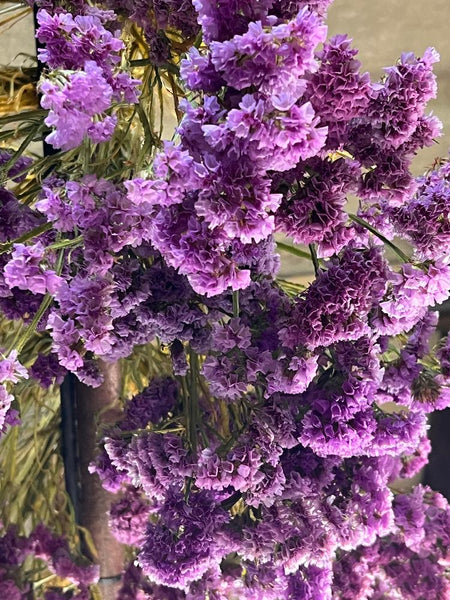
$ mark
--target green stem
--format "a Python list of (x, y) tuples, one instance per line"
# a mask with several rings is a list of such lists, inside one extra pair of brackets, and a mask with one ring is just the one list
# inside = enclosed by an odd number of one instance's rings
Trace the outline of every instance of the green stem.
[(165, 428), (145, 429), (140, 428), (133, 430), (127, 430), (118, 432), (119, 437), (130, 439), (135, 435), (139, 435), (145, 433), (149, 433), (149, 432), (163, 435), (171, 433), (179, 433), (185, 431), (184, 427), (180, 426), (180, 427)]
[(130, 67), (138, 67), (147, 66), (151, 64), (151, 63), (150, 59), (134, 59), (129, 62)]
[(138, 115), (144, 130), (144, 134), (145, 142), (143, 152), (143, 154), (154, 146), (157, 145), (157, 141), (154, 134), (153, 134), (149, 120), (146, 114), (144, 109), (140, 103), (136, 105)]
[(237, 491), (228, 498), (222, 501), (221, 505), (224, 510), (230, 510), (243, 496), (242, 492), (238, 491)]
[(33, 110), (23, 111), (13, 114), (0, 117), (0, 126), (5, 124), (10, 123), (17, 121), (24, 121), (36, 118), (42, 119), (43, 116), (47, 114), (47, 111), (42, 109), (35, 109)]
[(370, 224), (358, 216), (353, 214), (349, 214), (349, 218), (372, 233), (387, 245), (401, 258), (403, 262), (409, 263), (412, 260), (405, 253)]
[(54, 250), (66, 248), (78, 245), (80, 243), (83, 241), (83, 236), (80, 235), (72, 239), (66, 239), (56, 242), (52, 244), (47, 247), (48, 250)]
[(23, 243), (28, 241), (53, 228), (51, 223), (44, 223), (19, 237), (11, 241), (0, 244), (0, 254), (7, 252), (11, 249), (14, 244)]
[(299, 249), (294, 246), (289, 245), (282, 242), (277, 242), (277, 249), (282, 250), (292, 254), (296, 256), (310, 260), (311, 258), (310, 254), (307, 252)]
[[(7, 350), (6, 355), (7, 357), (15, 348), (19, 355), (22, 350), (35, 331), (42, 317), (51, 304), (52, 304), (53, 298), (50, 294), (46, 294), (39, 308), (28, 326), (22, 334), (19, 328), (15, 337)], [(58, 275), (61, 273), (63, 264), (64, 255), (64, 251), (61, 251), (58, 257), (55, 270)]]
[(53, 299), (50, 294), (46, 294), (42, 302), (33, 319), (22, 335), (19, 330), (6, 352), (7, 357), (15, 348), (17, 351), (19, 355), (23, 348), (32, 335), (36, 329), (43, 315), (48, 308), (51, 304)]
[(198, 390), (199, 367), (198, 356), (191, 348), (189, 351), (190, 362), (189, 381), (189, 387), (185, 402), (185, 407), (186, 429), (188, 441), (194, 453), (197, 451), (197, 426), (199, 421)]
[(91, 148), (91, 146), (90, 141), (88, 137), (85, 137), (81, 148), (82, 152), (83, 172), (86, 174), (90, 173)]
[(16, 175), (18, 177), (24, 175), (29, 171), (38, 174), (41, 168), (45, 169), (48, 173), (50, 166), (60, 161), (62, 157), (67, 159), (74, 154), (73, 149), (72, 151), (58, 152), (53, 155), (49, 156), (45, 156), (33, 162), (30, 166), (25, 168)]
[(297, 296), (302, 293), (305, 289), (305, 285), (297, 283), (280, 278), (276, 277), (276, 281), (282, 290), (288, 294), (292, 296)]
[(233, 313), (234, 317), (239, 317), (240, 310), (239, 301), (239, 290), (235, 290), (232, 295), (233, 307)]
[(311, 257), (314, 267), (314, 269), (316, 276), (319, 275), (320, 271), (320, 267), (315, 246), (311, 243), (309, 246)]

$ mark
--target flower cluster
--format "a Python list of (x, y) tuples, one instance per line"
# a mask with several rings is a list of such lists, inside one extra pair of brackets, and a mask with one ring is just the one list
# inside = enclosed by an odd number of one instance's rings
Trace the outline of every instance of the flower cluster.
[[(250, 282), (250, 271), (240, 260), (240, 252), (236, 252), (236, 241), (248, 247), (269, 239), (275, 228), (274, 214), (280, 205), (281, 195), (271, 192), (270, 170), (285, 171), (293, 168), (298, 162), (316, 155), (325, 143), (327, 128), (319, 126), (319, 119), (310, 103), (303, 98), (306, 86), (305, 74), (314, 72), (319, 67), (313, 51), (325, 38), (326, 30), (321, 19), (305, 7), (291, 21), (279, 22), (259, 8), (261, 21), (251, 22), (253, 7), (248, 7), (247, 32), (210, 42), (207, 54), (200, 54), (195, 47), (181, 65), (181, 74), (188, 88), (210, 92), (225, 88), (235, 90), (219, 102), (217, 95), (205, 96), (202, 104), (195, 106), (184, 103), (185, 116), (179, 127), (181, 145), (176, 148), (167, 143), (163, 154), (156, 158), (154, 166), (154, 180), (133, 179), (127, 184), (132, 201), (145, 205), (154, 213), (150, 239), (168, 263), (187, 276), (195, 291), (209, 296), (219, 294), (231, 286), (235, 290), (245, 288)], [(203, 10), (210, 11), (206, 2), (199, 9), (199, 20), (203, 25)], [(205, 16), (209, 26), (204, 25), (205, 38), (209, 40), (210, 17)]]
[(446, 259), (450, 238), (450, 164), (448, 163), (424, 177), (419, 179), (417, 192), (409, 201), (399, 207), (393, 207), (389, 216), (397, 233), (411, 242), (419, 259), (428, 260)]
[(445, 600), (448, 596), (448, 582), (443, 575), (448, 561), (448, 547), (450, 520), (450, 513), (445, 499), (441, 495), (419, 485), (410, 495), (400, 495), (395, 499), (394, 506), (395, 526), (389, 537), (379, 540), (375, 544), (357, 548), (350, 552), (341, 554), (335, 564), (333, 586), (333, 597), (342, 600), (373, 598), (388, 594), (407, 599), (432, 596), (440, 600)]
[(37, 36), (40, 43), (46, 45), (38, 52), (38, 58), (52, 70), (41, 82), (40, 89), (42, 96), (41, 105), (50, 111), (45, 123), (55, 129), (45, 138), (48, 143), (63, 150), (70, 150), (80, 145), (86, 137), (98, 144), (111, 138), (117, 122), (117, 116), (104, 114), (111, 107), (112, 101), (124, 98), (129, 104), (137, 101), (136, 85), (140, 82), (132, 79), (126, 72), (118, 72), (117, 67), (120, 62), (120, 52), (125, 47), (118, 34), (111, 33), (104, 25), (116, 19), (113, 12), (87, 7), (87, 14), (74, 16), (70, 13), (57, 11), (54, 15), (43, 9), (37, 12), (38, 29)]
[[(14, 600), (26, 597), (30, 591), (30, 581), (24, 581), (25, 586), (19, 587), (18, 582), (21, 578), (20, 571), (24, 566), (26, 559), (31, 556), (44, 562), (50, 572), (78, 588), (78, 592), (70, 597), (79, 600), (89, 600), (89, 586), (97, 582), (99, 577), (99, 568), (95, 565), (75, 558), (70, 550), (67, 540), (50, 532), (48, 528), (40, 523), (31, 533), (28, 537), (19, 535), (14, 527), (1, 531), (0, 542), (0, 590)], [(66, 594), (61, 596), (58, 592), (46, 592), (45, 600), (59, 600), (67, 598)]]
[[(43, 219), (38, 213), (27, 206), (19, 202), (12, 192), (4, 188), (0, 188), (0, 244), (6, 244), (12, 240), (19, 238), (31, 230), (38, 228), (43, 224)], [(23, 319), (28, 320), (38, 309), (43, 295), (32, 293), (27, 287), (23, 289), (9, 286), (5, 280), (4, 269), (11, 257), (7, 252), (0, 254), (0, 309), (8, 319)], [(36, 239), (48, 241), (43, 234)]]
[[(340, 158), (333, 161), (314, 158), (304, 162), (296, 174), (296, 184), (284, 195), (279, 209), (276, 214), (276, 229), (292, 238), (295, 243), (308, 245), (312, 243), (317, 244), (318, 255), (324, 257), (330, 256), (340, 251), (350, 240), (354, 234), (354, 229), (346, 227), (347, 215), (345, 208), (348, 194), (356, 192), (359, 173), (359, 166), (357, 162)], [(326, 103), (328, 107), (334, 105)]]
[[(198, 600), (319, 600), (394, 597), (415, 599), (447, 597), (448, 509), (441, 497), (420, 486), (407, 496), (394, 493), (396, 478), (417, 475), (429, 454), (427, 414), (450, 406), (450, 341), (434, 355), (430, 340), (437, 324), (434, 307), (449, 297), (449, 164), (415, 180), (408, 168), (415, 153), (439, 133), (439, 121), (424, 112), (427, 101), (435, 95), (434, 51), (429, 48), (421, 59), (406, 53), (378, 84), (362, 73), (349, 37), (339, 35), (327, 41), (324, 20), (330, 0), (195, 0), (185, 14), (183, 0), (141, 1), (111, 0), (104, 4), (140, 26), (150, 48), (140, 64), (154, 60), (155, 73), (177, 67), (169, 55), (178, 31), (189, 41), (201, 30), (203, 43), (195, 45), (179, 63), (181, 78), (173, 89), (187, 91), (175, 141), (162, 143), (151, 162), (126, 160), (125, 177), (101, 160), (60, 166), (46, 172), (37, 198), (28, 206), (7, 189), (0, 190), (0, 307), (8, 317), (29, 319), (43, 306), (39, 330), (50, 338), (51, 353), (37, 357), (30, 372), (45, 386), (69, 371), (93, 387), (102, 381), (95, 359), (114, 361), (157, 339), (153, 349), (171, 357), (172, 369), (150, 379), (146, 387), (124, 403), (122, 419), (105, 430), (97, 460), (91, 466), (109, 491), (120, 494), (109, 510), (110, 528), (119, 541), (131, 546), (137, 557), (124, 574), (119, 600), (153, 599)], [(86, 143), (109, 139), (118, 117), (110, 108), (117, 99), (134, 104), (136, 82), (118, 69), (124, 50), (112, 11), (83, 5), (70, 13), (60, 8), (46, 11), (42, 2), (39, 20), (40, 57), (50, 68), (41, 85), (43, 107), (50, 110), (46, 123), (55, 127), (47, 140), (66, 151)], [(292, 238), (294, 255), (311, 259), (315, 275), (304, 287), (278, 279), (277, 232)], [(49, 561), (54, 572), (82, 583), (81, 575), (67, 558), (67, 547), (40, 530), (32, 548)], [(14, 418), (8, 385), (26, 374), (14, 352), (0, 362), (0, 428)], [(407, 254), (395, 246), (394, 235), (406, 238), (414, 249)], [(402, 262), (390, 263), (382, 241), (394, 247)], [(348, 195), (361, 199), (357, 214), (349, 214)], [(142, 100), (138, 112), (143, 123), (148, 105)], [(7, 168), (9, 179), (22, 172)]]
[(102, 115), (110, 107), (112, 96), (112, 89), (105, 80), (101, 70), (94, 61), (87, 61), (84, 66), (84, 71), (71, 73), (62, 87), (57, 83), (50, 80), (43, 81), (40, 90), (42, 94), (42, 106), (50, 111), (49, 115), (46, 119), (46, 124), (55, 128), (53, 132), (46, 137), (46, 141), (55, 147), (64, 150), (69, 150), (80, 145), (86, 136), (96, 144), (107, 140), (112, 136), (116, 123), (115, 117)]
[(14, 397), (10, 390), (11, 384), (15, 384), (22, 379), (28, 379), (28, 374), (27, 370), (18, 360), (18, 354), (16, 350), (13, 350), (8, 357), (0, 359), (0, 435), (4, 433), (9, 425), (16, 425), (20, 422), (18, 418), (18, 411), (11, 407)]
[(135, 23), (140, 27), (148, 47), (148, 52), (151, 63), (159, 67), (166, 67), (173, 60), (173, 39), (171, 33), (179, 32), (184, 40), (193, 41), (198, 34), (200, 29), (197, 20), (197, 16), (192, 2), (188, 0), (106, 0), (102, 4)]
[(44, 294), (46, 293), (55, 294), (59, 286), (62, 282), (61, 278), (51, 269), (43, 269), (45, 248), (40, 241), (33, 245), (15, 244), (9, 261), (4, 268), (4, 272), (5, 282), (10, 289), (17, 287), (18, 289), (29, 290), (36, 294)]

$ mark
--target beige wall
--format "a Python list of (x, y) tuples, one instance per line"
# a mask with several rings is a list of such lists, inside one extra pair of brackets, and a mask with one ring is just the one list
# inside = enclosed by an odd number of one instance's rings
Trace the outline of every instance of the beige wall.
[(19, 6), (19, 3), (3, 2), (0, 1), (0, 64), (5, 65), (22, 65), (27, 59), (25, 55), (29, 55), (33, 56), (35, 53), (34, 28), (32, 12), (25, 6), (17, 10), (11, 11), (15, 6)]
[(382, 72), (382, 68), (394, 64), (402, 52), (411, 51), (420, 56), (428, 46), (434, 46), (441, 56), (441, 62), (434, 67), (438, 78), (438, 98), (429, 104), (430, 109), (444, 122), (444, 135), (437, 146), (424, 150), (415, 160), (415, 172), (420, 173), (431, 163), (436, 156), (446, 156), (450, 147), (450, 0), (444, 0), (376, 0), (335, 0), (329, 10), (329, 34), (346, 33), (353, 38), (355, 46), (360, 50), (359, 57), (364, 69), (370, 72), (373, 78), (378, 78)]

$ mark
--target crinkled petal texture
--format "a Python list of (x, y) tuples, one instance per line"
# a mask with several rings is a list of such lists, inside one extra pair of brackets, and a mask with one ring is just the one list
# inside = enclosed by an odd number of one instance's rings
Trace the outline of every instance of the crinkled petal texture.
[(193, 581), (200, 578), (209, 568), (220, 562), (227, 550), (220, 538), (221, 529), (228, 520), (228, 515), (214, 499), (213, 495), (205, 491), (190, 495), (188, 504), (180, 493), (169, 491), (164, 504), (159, 514), (160, 518), (157, 524), (150, 524), (147, 529), (145, 543), (139, 556), (139, 561), (145, 574), (157, 583), (183, 589)]
[[(125, 402), (122, 417), (105, 431), (93, 471), (107, 490), (120, 494), (108, 513), (112, 532), (138, 556), (124, 574), (118, 600), (382, 600), (448, 600), (449, 509), (442, 497), (419, 485), (408, 494), (398, 493), (395, 479), (418, 474), (429, 456), (428, 413), (450, 406), (450, 341), (444, 341), (436, 354), (432, 344), (437, 321), (435, 308), (449, 297), (449, 164), (416, 179), (409, 170), (414, 155), (440, 133), (440, 122), (424, 110), (435, 93), (435, 50), (427, 49), (421, 58), (405, 53), (377, 84), (362, 70), (350, 38), (341, 34), (327, 41), (324, 19), (330, 0), (183, 0), (104, 0), (106, 8), (120, 11), (124, 33), (139, 30), (155, 70), (172, 70), (177, 31), (183, 40), (203, 39), (180, 61), (181, 85), (192, 92), (179, 104), (183, 114), (174, 142), (162, 143), (152, 162), (123, 182), (109, 164), (95, 162), (98, 173), (56, 167), (45, 179), (36, 202), (29, 203), (8, 189), (0, 189), (0, 307), (6, 316), (31, 321), (39, 316), (39, 336), (52, 338), (30, 369), (43, 386), (59, 381), (68, 370), (93, 387), (102, 381), (97, 358), (110, 361), (131, 357), (140, 376), (151, 360), (146, 386)], [(40, 85), (50, 143), (76, 160), (80, 143), (95, 158), (110, 146), (95, 147), (116, 135), (116, 122), (137, 99), (137, 84), (119, 65), (127, 63), (114, 12), (77, 3), (71, 14), (61, 9), (39, 12), (40, 57), (48, 64)], [(98, 574), (94, 568), (73, 563), (65, 542), (40, 527), (31, 540), (36, 555), (48, 561), (52, 572), (78, 585), (81, 600)], [(0, 360), (0, 431), (17, 423), (12, 387), (28, 375), (14, 352)], [(11, 534), (0, 538), (0, 584), (12, 598), (19, 588), (10, 573), (27, 554), (24, 541)], [(303, 260), (311, 259), (311, 276), (304, 285), (276, 277), (280, 262), (276, 245)], [(19, 180), (34, 166), (24, 159), (12, 166), (14, 152), (3, 150), (0, 159), (9, 179)], [(38, 311), (45, 296), (53, 302), (42, 316)], [(395, 250), (400, 260), (390, 260), (383, 243)], [(398, 236), (411, 246), (396, 248)], [(359, 199), (358, 209), (350, 208), (353, 195)], [(141, 121), (147, 108), (144, 102), (138, 110)]]

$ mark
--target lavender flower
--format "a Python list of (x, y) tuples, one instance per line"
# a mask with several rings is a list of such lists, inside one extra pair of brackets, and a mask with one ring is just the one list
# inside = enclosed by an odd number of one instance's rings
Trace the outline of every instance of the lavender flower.
[(272, 0), (254, 1), (234, 0), (231, 2), (224, 0), (219, 0), (219, 2), (214, 2), (210, 0), (193, 0), (193, 4), (198, 14), (198, 20), (202, 28), (204, 38), (207, 43), (216, 40), (221, 42), (230, 38), (237, 33), (241, 34), (246, 31), (249, 23), (253, 21), (265, 20), (268, 10), (272, 4)]
[(40, 353), (30, 369), (30, 375), (39, 382), (42, 387), (46, 388), (50, 387), (54, 382), (57, 386), (61, 384), (67, 372), (65, 368), (60, 365), (57, 356), (52, 353), (45, 355)]
[(145, 574), (157, 583), (182, 589), (200, 577), (212, 566), (220, 561), (226, 552), (226, 548), (221, 545), (219, 534), (221, 527), (228, 521), (228, 514), (213, 499), (212, 495), (207, 492), (200, 492), (189, 496), (189, 503), (185, 502), (181, 494), (170, 490), (161, 511), (159, 523), (148, 525), (145, 543), (139, 556), (139, 561)]
[(0, 359), (0, 434), (4, 433), (7, 427), (19, 424), (18, 413), (15, 409), (10, 407), (15, 397), (9, 391), (10, 383), (14, 384), (23, 379), (27, 379), (29, 375), (27, 370), (18, 360), (18, 354), (16, 350), (13, 350), (8, 357)]
[(371, 97), (370, 79), (368, 73), (359, 74), (360, 62), (354, 58), (358, 51), (350, 47), (351, 40), (345, 36), (340, 35), (332, 38), (325, 44), (323, 50), (317, 55), (320, 59), (320, 65), (317, 71), (312, 75), (308, 85), (307, 94), (316, 113), (321, 116), (321, 123), (328, 126), (327, 147), (331, 149), (338, 148), (347, 141), (347, 131), (348, 123), (364, 115)]
[[(328, 160), (322, 161), (314, 159), (302, 165), (304, 170), (301, 177), (297, 179), (297, 188), (295, 192), (286, 194), (276, 215), (276, 229), (293, 238), (294, 242), (306, 244), (315, 243), (322, 244), (339, 231), (349, 231), (347, 235), (342, 236), (341, 246), (347, 245), (353, 232), (350, 228), (345, 228), (347, 216), (344, 210), (348, 194), (356, 190), (359, 173), (359, 165), (355, 162), (341, 158), (334, 161)], [(337, 253), (342, 248), (334, 246), (332, 254)], [(322, 256), (329, 254), (322, 252)]]
[(111, 533), (115, 536), (118, 541), (124, 544), (139, 546), (143, 543), (147, 523), (150, 512), (150, 508), (148, 504), (140, 495), (135, 488), (128, 487), (123, 497), (111, 505), (109, 516), (109, 520)]
[(371, 310), (382, 299), (386, 286), (386, 265), (379, 251), (375, 248), (360, 251), (349, 246), (344, 251), (340, 259), (331, 261), (329, 269), (321, 273), (303, 296), (299, 298), (293, 310), (292, 317), (281, 331), (282, 339), (287, 346), (294, 347), (301, 343), (312, 349), (339, 341), (354, 340), (370, 333), (368, 322), (368, 316)]
[(62, 86), (49, 79), (43, 81), (40, 86), (42, 97), (41, 103), (42, 107), (50, 110), (49, 114), (45, 121), (47, 125), (56, 129), (45, 138), (47, 142), (57, 148), (69, 150), (80, 145), (86, 136), (97, 143), (110, 139), (114, 131), (117, 120), (116, 116), (105, 116), (104, 113), (111, 105), (113, 90), (103, 75), (101, 68), (93, 61), (86, 61), (83, 71), (79, 71), (68, 75), (67, 80)]
[(450, 237), (450, 223), (449, 208), (450, 186), (449, 180), (450, 166), (448, 164), (436, 171), (431, 172), (429, 176), (420, 179), (420, 186), (417, 191), (415, 197), (410, 199), (404, 206), (392, 208), (390, 217), (397, 232), (414, 244), (415, 251), (420, 259), (444, 259), (446, 255)]
[(45, 247), (39, 242), (29, 247), (23, 244), (15, 244), (11, 258), (4, 268), (5, 281), (10, 288), (16, 287), (25, 290), (29, 290), (34, 293), (41, 294), (49, 293), (54, 295), (61, 284), (63, 280), (53, 270), (43, 267), (42, 263), (44, 259)]
[(177, 401), (178, 393), (178, 385), (176, 381), (169, 377), (164, 378), (155, 378), (151, 382), (141, 393), (135, 396), (127, 403), (123, 421), (120, 423), (123, 430), (143, 429), (150, 422), (155, 424), (171, 410), (173, 409)]
[(137, 101), (136, 85), (141, 82), (132, 79), (127, 73), (116, 73), (116, 68), (120, 61), (120, 51), (124, 49), (124, 45), (117, 32), (112, 34), (104, 25), (117, 17), (113, 12), (101, 10), (90, 6), (85, 14), (79, 14), (74, 17), (71, 13), (60, 11), (52, 15), (46, 10), (38, 10), (37, 19), (38, 23), (37, 38), (45, 47), (39, 49), (38, 58), (52, 69), (62, 69), (66, 71), (74, 71), (84, 68), (90, 62), (95, 63), (113, 89), (115, 99), (120, 99), (124, 95), (126, 101), (132, 103)]
[(325, 40), (326, 28), (317, 17), (306, 9), (302, 9), (293, 21), (265, 29), (261, 22), (250, 23), (248, 30), (244, 35), (238, 35), (225, 42), (211, 42), (211, 58), (216, 69), (230, 86), (240, 90), (255, 85), (261, 88), (262, 92), (276, 93), (282, 81), (299, 78), (307, 71), (315, 70), (316, 66), (314, 51), (317, 45)]

